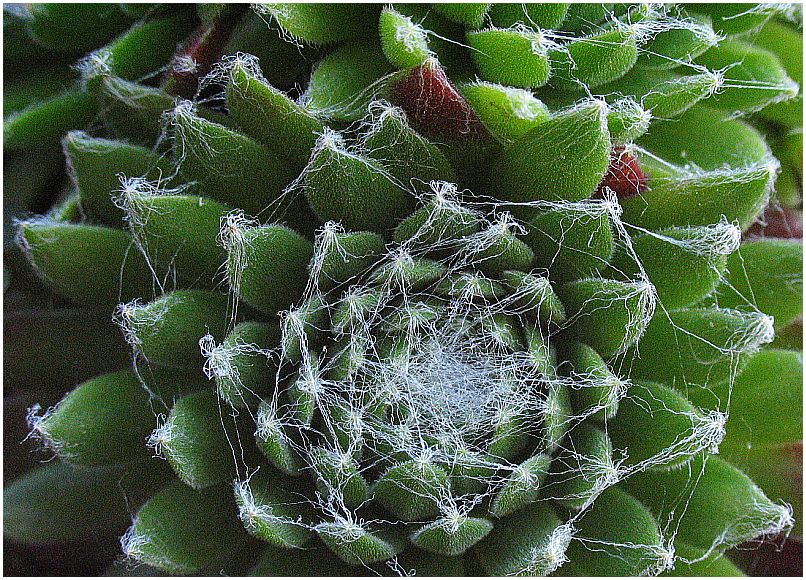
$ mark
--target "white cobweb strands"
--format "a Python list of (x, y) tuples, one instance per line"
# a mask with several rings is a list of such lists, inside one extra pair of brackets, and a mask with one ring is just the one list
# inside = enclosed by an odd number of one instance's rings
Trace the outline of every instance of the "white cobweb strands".
[[(254, 415), (256, 436), (286, 446), (301, 464), (299, 471), (317, 482), (317, 491), (297, 500), (313, 507), (318, 519), (307, 522), (291, 518), (283, 521), (352, 542), (378, 527), (402, 522), (349, 501), (352, 468), (371, 485), (390, 467), (409, 461), (423, 468), (412, 470), (406, 490), (433, 499), (447, 530), (498, 493), (511, 475), (522, 473), (524, 459), (543, 453), (552, 456), (554, 484), (578, 475), (595, 484), (585, 497), (559, 497), (552, 493), (562, 485), (548, 485), (538, 501), (581, 500), (581, 507), (551, 533), (547, 544), (534, 552), (526, 570), (561, 570), (572, 540), (594, 551), (617, 552), (633, 548), (647, 554), (646, 573), (658, 573), (674, 566), (673, 533), (667, 530), (658, 546), (633, 546), (577, 537), (577, 529), (601, 493), (636, 473), (660, 467), (680, 457), (716, 451), (725, 433), (728, 407), (692, 418), (691, 425), (671, 446), (631, 467), (624, 467), (631, 450), (617, 449), (607, 461), (588, 461), (562, 436), (552, 441), (548, 429), (570, 432), (604, 414), (603, 429), (616, 420), (618, 401), (631, 396), (632, 384), (627, 377), (566, 370), (556, 348), (573, 319), (547, 324), (536, 315), (546, 304), (526, 298), (555, 290), (544, 269), (532, 271), (538, 281), (517, 289), (506, 288), (484, 269), (484, 260), (507, 258), (504, 240), (524, 238), (529, 226), (517, 218), (525, 211), (568, 210), (569, 222), (607, 216), (617, 243), (638, 266), (630, 298), (638, 303), (627, 326), (644, 328), (656, 312), (657, 294), (631, 242), (631, 232), (654, 235), (693, 254), (714, 257), (733, 253), (741, 240), (738, 226), (724, 220), (709, 227), (699, 238), (682, 241), (624, 223), (616, 193), (607, 189), (602, 198), (573, 202), (503, 202), (478, 196), (443, 181), (399, 183), (384, 173), (384, 177), (419, 197), (420, 207), (430, 208), (415, 232), (402, 242), (390, 242), (367, 270), (346, 280), (322, 282), (326, 257), (338, 256), (346, 262), (355, 257), (339, 242), (346, 229), (338, 222), (327, 222), (317, 232), (304, 295), (280, 316), (281, 345), (271, 353), (248, 343), (226, 350), (208, 334), (199, 340), (207, 378), (228, 377), (240, 386), (240, 378), (230, 359), (239, 354), (261, 354), (279, 360), (276, 387)], [(237, 302), (249, 248), (242, 232), (260, 223), (237, 210), (223, 217), (218, 241), (228, 252), (226, 271), (233, 300)], [(365, 144), (353, 134), (371, 135), (386, 117), (400, 112), (386, 102), (374, 101), (364, 124), (341, 132), (326, 128), (317, 140), (313, 154), (329, 149), (360, 159)], [(640, 48), (661, 31), (690, 30), (710, 45), (719, 41), (701, 24), (655, 5), (646, 20), (620, 25), (633, 27)], [(159, 184), (126, 179), (117, 199), (140, 246), (145, 243), (137, 233), (149, 215), (137, 202), (141, 196), (167, 193)], [(771, 337), (771, 320), (758, 313), (748, 313), (748, 327), (728, 345), (726, 355), (752, 350)], [(782, 511), (764, 521), (739, 522), (718, 541), (724, 544), (787, 525)], [(219, 64), (203, 83), (213, 86), (225, 80), (236, 65), (260, 75), (256, 59), (242, 53)], [(271, 517), (253, 495), (246, 480), (235, 487), (246, 520)], [(597, 403), (565, 410), (557, 392), (566, 392), (572, 400), (587, 390), (604, 393)], [(117, 318), (129, 342), (138, 347), (130, 314), (139, 304), (121, 305)], [(459, 487), (432, 485), (426, 466), (440, 466)], [(172, 431), (165, 422), (149, 441), (157, 453)], [(286, 195), (296, 194), (315, 167), (309, 165), (286, 189)], [(192, 105), (184, 101), (167, 117), (180, 132), (176, 119), (192, 114)], [(613, 308), (613, 297), (595, 295), (586, 304), (594, 310)], [(466, 218), (478, 227), (460, 236), (448, 216)], [(617, 352), (619, 368), (629, 369), (629, 344)], [(125, 553), (137, 555), (138, 538), (124, 538)], [(274, 27), (278, 9), (264, 7), (259, 11)], [(387, 566), (398, 573), (415, 572), (393, 559)], [(310, 404), (316, 419), (302, 420), (301, 406)], [(536, 348), (527, 337), (527, 328), (544, 344)], [(309, 304), (323, 323), (313, 328)], [(687, 167), (678, 170), (694, 178), (699, 170)], [(730, 178), (732, 168), (709, 172)], [(324, 468), (318, 461), (323, 455), (334, 459)], [(565, 40), (547, 31), (547, 39)], [(204, 154), (216, 153), (214, 142)]]
[[(353, 540), (377, 526), (398, 521), (362, 520), (363, 508), (345, 500), (350, 477), (327, 477), (308, 452), (315, 447), (327, 448), (344, 467), (351, 464), (370, 483), (385, 469), (407, 458), (424, 465), (435, 464), (478, 484), (458, 493), (437, 487), (424, 492), (415, 472), (410, 491), (431, 497), (443, 515), (467, 513), (497, 493), (506, 478), (518, 469), (520, 458), (545, 451), (543, 417), (555, 410), (549, 394), (552, 387), (578, 390), (607, 387), (607, 398), (562, 420), (568, 431), (598, 412), (613, 408), (630, 390), (630, 380), (618, 377), (606, 380), (583, 372), (567, 376), (536, 369), (534, 354), (508, 340), (507, 325), (522, 329), (540, 304), (524, 307), (519, 295), (485, 297), (479, 286), (465, 285), (462, 292), (446, 292), (445, 288), (457, 288), (457, 280), (494, 281), (477, 271), (477, 257), (492, 246), (503, 232), (523, 233), (523, 228), (504, 204), (478, 203), (471, 209), (460, 202), (454, 185), (433, 183), (435, 209), (419, 229), (433, 235), (440, 208), (464, 209), (479, 219), (479, 231), (457, 240), (438, 235), (436, 245), (417, 244), (418, 235), (400, 244), (390, 244), (370, 270), (351, 279), (342, 289), (324, 293), (316, 283), (325, 253), (336, 251), (345, 259), (350, 255), (338, 245), (338, 235), (345, 230), (333, 221), (318, 231), (307, 289), (297, 305), (317, 300), (332, 322), (332, 342), (309, 341), (304, 321), (289, 318), (297, 309), (285, 313), (283, 330), (292, 329), (301, 353), (295, 362), (282, 345), (275, 355), (279, 357), (278, 389), (257, 421), (257, 437), (280, 437), (304, 463), (302, 470), (321, 482), (320, 492), (306, 499), (324, 519), (309, 529), (341, 534)], [(700, 419), (671, 446), (630, 469), (623, 467), (624, 458), (587, 465), (586, 479), (596, 482), (592, 492), (551, 544), (554, 548), (536, 553), (534, 566), (558, 569), (566, 560), (572, 529), (587, 513), (600, 493), (636, 472), (703, 450), (715, 451), (724, 433), (725, 414), (715, 412)], [(685, 248), (694, 253), (728, 254), (737, 247), (736, 226), (722, 222)], [(574, 206), (595, 215), (608, 214), (619, 242), (630, 250), (629, 225), (622, 223), (614, 195), (598, 202), (534, 204), (538, 208)], [(308, 395), (322, 421), (301, 425), (286, 396), (292, 374), (298, 389)], [(445, 270), (423, 283), (412, 283), (412, 274), (420, 262), (448, 248), (454, 251), (440, 261)], [(210, 377), (227, 369), (214, 342), (201, 341)], [(243, 224), (243, 215), (230, 215), (222, 225), (221, 243), (236, 249), (238, 227)], [(673, 566), (675, 554), (657, 547), (645, 570), (656, 573)], [(526, 442), (519, 455), (491, 451), (491, 445), (522, 437)], [(655, 303), (650, 283), (638, 281), (639, 291), (647, 283), (650, 295), (641, 316), (650, 317)], [(549, 343), (560, 329), (540, 328), (540, 336)], [(595, 551), (608, 549), (600, 541), (580, 540)], [(390, 275), (372, 275), (384, 267)], [(556, 499), (548, 489), (545, 499)], [(261, 506), (249, 504), (257, 514)], [(651, 547), (635, 546), (644, 553)]]
[[(417, 235), (403, 244), (388, 246), (386, 255), (379, 258), (374, 269), (390, 267), (390, 276), (373, 277), (371, 272), (350, 280), (349, 289), (324, 295), (314, 282), (321, 268), (321, 255), (334, 249), (341, 226), (327, 223), (316, 238), (310, 281), (300, 304), (319, 298), (335, 323), (335, 311), (345, 311), (334, 330), (338, 342), (319, 348), (300, 340), (303, 383), (317, 386), (308, 390), (323, 420), (321, 424), (302, 428), (300, 437), (285, 439), (305, 461), (312, 445), (324, 446), (346, 461), (356, 460), (360, 472), (371, 482), (381, 467), (406, 457), (418, 462), (439, 464), (480, 484), (476, 490), (455, 495), (437, 488), (429, 492), (443, 514), (464, 513), (487, 500), (519, 465), (509, 455), (491, 452), (490, 446), (507, 438), (525, 437), (530, 453), (542, 451), (540, 417), (546, 414), (550, 384), (573, 388), (592, 388), (598, 386), (594, 377), (567, 378), (552, 373), (536, 372), (533, 355), (508, 343), (502, 317), (517, 327), (525, 325), (531, 309), (516, 305), (518, 297), (489, 298), (472, 291), (445, 293), (445, 284), (474, 277), (491, 282), (475, 270), (477, 256), (492, 246), (503, 232), (523, 233), (523, 227), (503, 206), (469, 210), (460, 203), (452, 184), (434, 184), (435, 209), (420, 228), (422, 232), (438, 222), (439, 208), (466, 209), (481, 221), (479, 233), (428, 247), (416, 243)], [(309, 500), (332, 521), (345, 522), (340, 533), (361, 534), (372, 525), (369, 521), (359, 526), (361, 508), (349, 507), (344, 495), (348, 479), (327, 477), (326, 491)], [(442, 261), (445, 271), (424, 285), (413, 285), (408, 277), (418, 261), (445, 247), (466, 249)], [(279, 396), (274, 398), (270, 421), (258, 420), (258, 431), (301, 428)], [(598, 493), (625, 477), (612, 461), (590, 476), (598, 482), (596, 492), (576, 518), (581, 518)], [(629, 380), (613, 386), (609, 400), (565, 421), (569, 429), (597, 411), (615, 403), (627, 392)], [(536, 554), (539, 564), (557, 568), (564, 562), (569, 533), (554, 541), (556, 550)], [(618, 221), (619, 213), (608, 200), (590, 204), (590, 212), (604, 212)], [(277, 380), (281, 386), (294, 362), (286, 361)], [(320, 481), (326, 478), (315, 474), (320, 467), (310, 461), (304, 467)], [(299, 323), (295, 335), (305, 337), (304, 324)], [(616, 233), (627, 237), (627, 229), (619, 224)], [(546, 340), (551, 340), (552, 331), (540, 330)], [(668, 459), (658, 456), (657, 464)], [(698, 442), (707, 438), (698, 433)]]

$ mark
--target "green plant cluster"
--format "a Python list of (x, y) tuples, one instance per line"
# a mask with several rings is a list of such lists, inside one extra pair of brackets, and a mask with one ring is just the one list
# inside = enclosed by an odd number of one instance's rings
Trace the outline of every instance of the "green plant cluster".
[[(802, 174), (802, 34), (796, 9), (744, 4), (480, 4), (40, 5), (4, 10), (4, 61), (14, 71), (4, 94), (7, 211), (17, 219), (6, 293), (25, 287), (21, 303), (41, 309), (45, 286), (65, 305), (66, 321), (52, 317), (13, 352), (12, 379), (24, 384), (39, 366), (80, 367), (78, 384), (51, 407), (29, 409), (30, 438), (58, 458), (18, 478), (4, 489), (4, 537), (22, 543), (43, 544), (118, 534), (127, 560), (169, 574), (226, 573), (264, 575), (733, 575), (741, 573), (723, 553), (738, 544), (802, 530), (802, 492), (794, 476), (802, 433), (802, 344), (791, 330), (802, 313), (802, 242), (749, 234), (774, 206), (798, 215)], [(23, 216), (53, 179), (63, 153), (70, 182), (46, 213)], [(126, 347), (108, 337), (108, 320), (117, 325)]]

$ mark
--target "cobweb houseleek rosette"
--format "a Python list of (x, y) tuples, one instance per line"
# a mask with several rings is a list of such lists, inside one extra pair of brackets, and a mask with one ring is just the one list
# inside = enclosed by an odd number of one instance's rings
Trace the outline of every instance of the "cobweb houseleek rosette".
[[(75, 469), (76, 490), (94, 480), (79, 466), (124, 464), (136, 473), (155, 472), (122, 545), (129, 557), (173, 573), (251, 568), (251, 546), (265, 546), (254, 573), (294, 573), (330, 567), (348, 572), (631, 574), (728, 569), (722, 551), (745, 540), (791, 528), (791, 509), (769, 498), (729, 460), (753, 470), (734, 422), (759, 416), (748, 391), (767, 386), (742, 377), (776, 360), (801, 373), (799, 353), (763, 348), (800, 309), (798, 244), (741, 243), (741, 232), (767, 203), (778, 167), (761, 135), (734, 115), (792, 95), (792, 85), (777, 64), (755, 85), (713, 65), (736, 54), (699, 13), (642, 7), (618, 15), (586, 8), (463, 7), (419, 13), (417, 7), (264, 6), (258, 15), (299, 45), (330, 45), (298, 102), (265, 81), (266, 61), (239, 53), (224, 59), (201, 84), (201, 94), (222, 91), (227, 117), (198, 102), (175, 100), (149, 86), (148, 107), (134, 108), (164, 130), (158, 148), (135, 147), (115, 135), (70, 134), (66, 147), (80, 192), (77, 203), (19, 226), (19, 242), (45, 281), (73, 300), (112, 306), (135, 356), (135, 369), (88, 380), (47, 413), (31, 413), (33, 434)], [(98, 67), (87, 71), (89, 88), (130, 109), (139, 88)], [(48, 477), (45, 469), (11, 488), (23, 503)], [(514, 77), (511, 59), (526, 50), (534, 61), (529, 78)], [(796, 431), (769, 435), (765, 450), (796, 436)], [(103, 193), (123, 173), (113, 204)], [(362, 36), (378, 23), (380, 45)], [(790, 424), (792, 414), (778, 406), (779, 423)], [(719, 139), (698, 138), (709, 123)], [(787, 280), (768, 275), (774, 262)], [(476, 66), (480, 79), (463, 74)]]

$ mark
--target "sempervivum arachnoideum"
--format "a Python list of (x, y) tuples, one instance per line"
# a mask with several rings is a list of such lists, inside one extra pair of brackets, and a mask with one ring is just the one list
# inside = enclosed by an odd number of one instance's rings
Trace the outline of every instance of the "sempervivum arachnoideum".
[[(792, 31), (784, 16), (769, 8), (575, 5), (399, 5), (270, 4), (244, 8), (209, 5), (192, 12), (150, 7), (129, 30), (80, 61), (81, 84), (70, 89), (87, 107), (66, 126), (49, 127), (54, 100), (39, 100), (6, 121), (6, 147), (19, 152), (60, 135), (71, 175), (67, 196), (47, 214), (19, 221), (16, 240), (42, 280), (66, 300), (113, 317), (133, 353), (133, 366), (85, 380), (51, 408), (30, 411), (31, 436), (60, 459), (24, 475), (5, 490), (6, 536), (18, 542), (43, 543), (122, 533), (123, 554), (160, 571), (181, 574), (217, 571), (260, 574), (603, 575), (738, 573), (724, 551), (745, 541), (788, 532), (800, 516), (799, 488), (792, 474), (800, 434), (802, 354), (786, 329), (802, 312), (802, 245), (794, 240), (741, 237), (768, 205), (779, 170), (797, 181), (797, 113), (784, 102), (799, 97), (782, 41), (772, 42), (767, 26)], [(166, 42), (161, 26), (184, 38), (163, 75), (153, 75), (170, 57), (148, 47)], [(56, 35), (84, 21), (53, 9), (46, 23)], [(790, 186), (774, 201), (795, 212), (801, 197)], [(26, 34), (39, 38), (44, 16), (34, 13)]]

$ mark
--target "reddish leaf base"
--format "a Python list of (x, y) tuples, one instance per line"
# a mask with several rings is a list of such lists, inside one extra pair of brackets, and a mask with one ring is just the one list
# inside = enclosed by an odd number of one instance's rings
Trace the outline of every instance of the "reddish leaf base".
[(602, 198), (606, 187), (616, 193), (618, 199), (626, 199), (644, 192), (647, 188), (648, 176), (641, 167), (636, 157), (622, 146), (615, 146), (612, 150), (610, 156), (610, 163), (604, 177), (593, 196), (595, 198)]
[(212, 67), (221, 58), (223, 51), (238, 20), (236, 15), (228, 11), (225, 15), (208, 24), (201, 25), (196, 31), (179, 49), (175, 55), (164, 80), (164, 90), (170, 94), (192, 99), (196, 94), (198, 87), (199, 80), (211, 71)]
[(779, 537), (760, 544), (753, 542), (743, 545), (739, 549), (731, 551), (730, 556), (733, 561), (750, 576), (797, 577), (803, 577), (803, 545), (802, 538), (796, 537), (783, 538)]
[(754, 239), (766, 237), (792, 239), (802, 239), (803, 233), (802, 210), (782, 207), (776, 203), (770, 203), (756, 220), (743, 234), (744, 239)]
[(392, 103), (402, 108), (405, 112), (412, 127), (423, 135), (440, 140), (452, 139), (469, 140), (489, 137), (488, 132), (468, 103), (452, 84), (439, 64), (435, 59), (429, 59), (423, 64), (408, 71), (393, 83), (390, 96)]
[(785, 327), (776, 332), (776, 339), (772, 346), (794, 350), (803, 350), (803, 335), (804, 331), (803, 322), (803, 317), (799, 316)]

